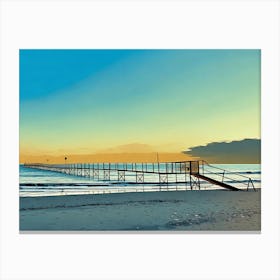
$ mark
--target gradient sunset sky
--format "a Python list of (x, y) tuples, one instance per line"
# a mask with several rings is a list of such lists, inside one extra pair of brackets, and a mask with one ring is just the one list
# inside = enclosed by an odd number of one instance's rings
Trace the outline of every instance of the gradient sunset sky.
[(260, 138), (260, 50), (20, 50), (20, 155), (36, 155), (45, 154), (58, 155), (127, 152), (180, 152), (193, 146), (204, 145), (211, 142), (239, 140), (246, 138)]

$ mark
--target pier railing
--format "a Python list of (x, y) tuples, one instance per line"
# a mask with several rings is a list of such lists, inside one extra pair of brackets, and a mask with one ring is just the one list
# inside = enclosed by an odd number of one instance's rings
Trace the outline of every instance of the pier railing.
[[(206, 181), (219, 186), (233, 190), (237, 190), (252, 187), (255, 191), (255, 189), (252, 179), (236, 172), (231, 172), (212, 165), (203, 160), (199, 161), (164, 162), (150, 163), (84, 163), (62, 164), (45, 164), (39, 163), (25, 164), (26, 167), (52, 171), (77, 176), (81, 176), (91, 178), (98, 181), (111, 181), (124, 182), (132, 184), (136, 184), (149, 185), (156, 184), (160, 186), (184, 184), (192, 189), (200, 189), (201, 185), (201, 180)], [(234, 183), (234, 187), (230, 185)]]
[(210, 164), (204, 160), (200, 160), (200, 173), (208, 177), (218, 180), (223, 183), (227, 183), (229, 182), (236, 185), (236, 183), (239, 187), (244, 188), (247, 190), (251, 187), (255, 190), (256, 190), (253, 182), (251, 178), (251, 177), (246, 176), (237, 172), (229, 171), (216, 166), (214, 166)]
[(114, 181), (139, 184), (157, 184), (161, 185), (178, 184), (186, 184), (193, 188), (192, 182), (190, 176), (190, 170), (195, 167), (196, 171), (198, 167), (190, 162), (186, 161), (185, 162), (143, 163), (84, 163), (62, 164), (43, 164), (39, 163), (25, 164), (26, 167), (52, 171), (77, 176), (88, 177), (100, 181)]
[(198, 172), (198, 161), (185, 161), (183, 162), (172, 162), (150, 163), (84, 163), (62, 164), (45, 164), (39, 163), (25, 164), (23, 165), (27, 167), (41, 169), (58, 171), (59, 170), (63, 172), (69, 170), (73, 169), (78, 170), (105, 170), (118, 171), (141, 172), (150, 173), (173, 174), (178, 174), (189, 173), (192, 168), (193, 172)]

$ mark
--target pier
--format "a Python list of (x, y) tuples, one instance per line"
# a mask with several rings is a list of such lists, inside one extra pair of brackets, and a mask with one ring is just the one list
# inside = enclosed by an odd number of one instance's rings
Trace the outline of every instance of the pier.
[[(62, 173), (75, 176), (87, 177), (96, 181), (105, 181), (114, 183), (123, 182), (126, 184), (149, 185), (158, 185), (161, 190), (168, 190), (168, 186), (171, 185), (175, 186), (184, 184), (189, 187), (190, 190), (201, 189), (201, 182), (207, 182), (210, 184), (219, 186), (232, 191), (237, 191), (251, 188), (255, 189), (253, 182), (251, 178), (235, 172), (231, 172), (211, 165), (205, 161), (202, 160), (198, 161), (167, 162), (137, 163), (81, 163), (59, 164), (27, 163), (23, 165), (28, 168), (32, 168)], [(230, 184), (229, 182), (234, 182), (234, 184)]]

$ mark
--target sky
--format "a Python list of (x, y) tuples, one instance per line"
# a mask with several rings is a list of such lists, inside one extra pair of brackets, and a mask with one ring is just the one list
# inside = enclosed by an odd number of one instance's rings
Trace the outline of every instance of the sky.
[(230, 141), (252, 138), (260, 139), (260, 50), (20, 50), (20, 156), (50, 155), (54, 156), (79, 154), (142, 153), (179, 153), (195, 146), (206, 145), (211, 142)]

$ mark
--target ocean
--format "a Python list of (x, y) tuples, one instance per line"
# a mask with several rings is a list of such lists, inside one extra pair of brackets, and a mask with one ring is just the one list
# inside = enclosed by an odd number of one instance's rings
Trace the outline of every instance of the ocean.
[[(159, 179), (157, 174), (144, 173), (144, 178), (145, 184), (135, 184), (135, 172), (126, 172), (125, 177), (125, 182), (118, 181), (118, 175), (116, 171), (111, 172), (110, 176), (110, 180), (103, 180), (101, 172), (98, 180), (94, 177), (77, 176), (56, 172), (25, 167), (24, 165), (19, 165), (19, 180), (20, 184), (19, 189), (19, 193), (21, 197), (36, 196), (45, 196), (81, 194), (96, 194), (107, 193), (130, 192), (156, 191), (189, 190), (192, 188), (189, 178), (179, 173), (176, 184), (173, 177), (176, 175), (169, 175), (169, 183), (158, 183)], [(204, 170), (200, 170), (204, 175), (242, 189), (247, 189), (249, 180), (249, 188), (252, 190), (253, 186), (258, 190), (261, 186), (261, 164), (214, 164), (210, 166), (205, 166)], [(207, 190), (222, 189), (221, 187), (214, 185), (200, 179), (200, 190)], [(193, 184), (193, 190), (198, 190), (198, 184)], [(152, 166), (148, 165), (146, 170), (151, 170)]]

